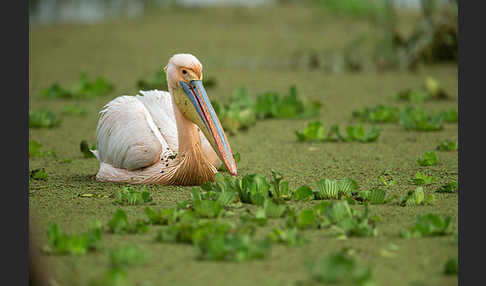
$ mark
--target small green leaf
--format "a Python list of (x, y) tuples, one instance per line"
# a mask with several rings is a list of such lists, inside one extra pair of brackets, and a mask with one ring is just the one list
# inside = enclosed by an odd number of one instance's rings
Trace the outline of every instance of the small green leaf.
[(423, 173), (418, 171), (415, 175), (415, 177), (413, 180), (414, 184), (419, 185), (428, 185), (434, 183), (437, 179), (437, 177), (433, 176), (428, 176)]
[(402, 229), (400, 232), (400, 236), (406, 238), (415, 237), (438, 236), (448, 235), (452, 233), (451, 217), (447, 216), (442, 218), (437, 215), (430, 213), (421, 216), (420, 215), (416, 217), (415, 224), (410, 228), (406, 230)]
[(458, 261), (457, 257), (456, 257), (449, 259), (446, 263), (444, 267), (444, 273), (447, 275), (457, 275), (458, 273)]
[(324, 139), (325, 131), (322, 122), (318, 121), (313, 121), (315, 122), (310, 122), (304, 130), (300, 131), (295, 131), (298, 140), (301, 141), (318, 141)]
[(297, 200), (312, 200), (314, 197), (314, 193), (312, 189), (310, 187), (306, 186), (300, 186), (295, 192), (293, 196), (294, 199)]
[(35, 180), (44, 180), (44, 181), (48, 179), (48, 175), (44, 168), (39, 168), (41, 169), (35, 169), (30, 171), (29, 177)]
[(441, 151), (457, 151), (458, 149), (458, 143), (456, 140), (455, 142), (451, 140), (442, 140), (438, 146), (437, 145), (436, 150)]
[(420, 166), (432, 166), (437, 164), (438, 160), (436, 153), (433, 151), (426, 151), (423, 158), (419, 158), (417, 161)]
[(56, 116), (52, 111), (46, 110), (42, 110), (38, 111), (29, 111), (29, 128), (50, 128), (55, 127), (60, 125), (62, 121), (61, 120), (56, 118)]
[(441, 193), (453, 193), (458, 191), (458, 185), (457, 181), (453, 181), (441, 186), (436, 192)]
[(279, 218), (283, 215), (286, 210), (287, 209), (285, 205), (282, 205), (276, 204), (272, 201), (270, 200), (266, 200), (264, 204), (264, 209), (266, 217), (271, 218)]

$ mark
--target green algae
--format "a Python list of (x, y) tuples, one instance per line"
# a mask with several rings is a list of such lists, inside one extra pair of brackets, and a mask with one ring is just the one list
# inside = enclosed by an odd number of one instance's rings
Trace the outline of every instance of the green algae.
[[(432, 75), (441, 82), (441, 86), (451, 96), (450, 100), (424, 102), (425, 107), (439, 111), (457, 107), (457, 65), (441, 65), (424, 67), (416, 73), (397, 71), (381, 74), (369, 71), (351, 74), (329, 74), (304, 68), (296, 70), (281, 64), (297, 49), (342, 48), (356, 35), (374, 32), (366, 22), (326, 16), (301, 6), (284, 6), (275, 8), (200, 9), (197, 14), (187, 9), (158, 11), (141, 19), (116, 21), (93, 25), (63, 25), (30, 27), (30, 106), (32, 110), (48, 109), (60, 115), (67, 102), (55, 100), (40, 100), (35, 96), (55, 81), (69, 87), (77, 82), (80, 70), (95, 75), (101, 74), (114, 83), (115, 89), (109, 95), (77, 103), (88, 111), (84, 117), (62, 117), (62, 124), (53, 129), (29, 129), (29, 138), (42, 143), (43, 149), (56, 151), (57, 156), (38, 157), (29, 159), (30, 170), (42, 168), (49, 174), (48, 180), (29, 180), (29, 209), (33, 237), (42, 244), (46, 243), (45, 231), (49, 223), (56, 223), (68, 233), (83, 232), (91, 220), (97, 219), (106, 225), (119, 206), (114, 203), (114, 195), (126, 184), (97, 182), (94, 178), (99, 166), (96, 158), (85, 158), (79, 150), (81, 141), (94, 142), (98, 111), (111, 99), (119, 95), (137, 93), (136, 82), (141, 75), (163, 68), (172, 54), (179, 52), (193, 52), (205, 66), (205, 77), (216, 77), (219, 85), (208, 91), (209, 96), (222, 101), (231, 95), (236, 87), (244, 85), (251, 95), (271, 89), (285, 95), (290, 85), (296, 84), (300, 96), (319, 99), (322, 104), (321, 113), (316, 119), (341, 125), (356, 124), (351, 111), (380, 104), (389, 105), (389, 97), (400, 90), (421, 85), (425, 77)], [(391, 204), (369, 206), (372, 213), (381, 217), (378, 236), (337, 240), (329, 229), (307, 230), (302, 233), (308, 242), (297, 249), (275, 244), (266, 259), (251, 262), (225, 263), (195, 260), (192, 246), (154, 243), (158, 228), (152, 226), (145, 234), (103, 234), (103, 244), (114, 248), (131, 242), (150, 250), (151, 256), (144, 267), (127, 269), (130, 282), (150, 281), (152, 285), (226, 285), (229, 278), (236, 285), (293, 285), (311, 280), (304, 262), (330, 254), (343, 247), (353, 248), (355, 257), (372, 268), (374, 280), (381, 285), (407, 285), (416, 284), (457, 285), (457, 279), (443, 274), (444, 261), (457, 255), (457, 247), (451, 247), (449, 236), (403, 240), (398, 235), (400, 230), (413, 224), (416, 216), (429, 212), (452, 216), (453, 229), (457, 227), (458, 200), (456, 194), (436, 193), (435, 204), (405, 208)], [(229, 138), (232, 149), (242, 154), (238, 174), (259, 173), (269, 176), (272, 168), (282, 173), (292, 189), (325, 178), (353, 177), (364, 191), (379, 187), (377, 177), (385, 173), (392, 176), (397, 183), (387, 189), (387, 194), (401, 196), (414, 189), (410, 179), (419, 171), (423, 171), (416, 161), (425, 151), (432, 150), (444, 139), (458, 140), (458, 124), (445, 122), (440, 132), (422, 132), (406, 131), (399, 125), (381, 125), (380, 139), (370, 144), (348, 143), (321, 144), (296, 142), (294, 132), (310, 121), (302, 119), (266, 119)], [(53, 281), (60, 285), (87, 285), (90, 280), (106, 273), (110, 257), (102, 254), (90, 254), (80, 257), (41, 255)], [(438, 177), (437, 181), (423, 189), (427, 194), (447, 183), (458, 178), (458, 152), (441, 152), (438, 165), (426, 167), (428, 173)], [(174, 207), (191, 196), (191, 187), (148, 185), (147, 189), (151, 194), (157, 209)], [(143, 205), (122, 207), (132, 222), (146, 217)], [(393, 258), (381, 255), (383, 246), (391, 243), (398, 245)], [(316, 205), (316, 201), (291, 201), (290, 205), (297, 209)], [(283, 219), (270, 220), (261, 230), (269, 232)], [(254, 206), (245, 205), (235, 212), (235, 221), (247, 210), (254, 211)], [(185, 37), (187, 25), (173, 25), (189, 19), (191, 23), (191, 37)], [(271, 25), (276, 32), (262, 29), (262, 25)], [(263, 63), (257, 70), (252, 63)], [(78, 196), (90, 192), (92, 197)], [(405, 104), (394, 102), (401, 109)]]

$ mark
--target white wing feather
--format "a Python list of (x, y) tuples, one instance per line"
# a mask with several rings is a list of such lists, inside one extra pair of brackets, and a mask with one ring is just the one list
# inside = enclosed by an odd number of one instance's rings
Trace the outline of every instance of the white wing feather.
[(132, 96), (120, 96), (109, 102), (100, 113), (100, 117), (97, 128), (97, 135), (98, 159), (103, 162), (110, 164), (114, 167), (132, 170), (148, 166), (158, 161), (163, 147), (168, 146), (153, 122), (152, 117), (145, 107), (139, 100)]
[[(162, 135), (172, 150), (176, 152), (178, 151), (178, 141), (177, 128), (170, 93), (165, 91), (155, 90), (144, 91), (140, 90), (141, 95), (137, 95), (136, 98), (140, 100), (150, 112), (154, 121)], [(218, 167), (222, 164), (216, 153), (202, 131), (199, 131), (202, 149), (204, 153), (214, 166)]]

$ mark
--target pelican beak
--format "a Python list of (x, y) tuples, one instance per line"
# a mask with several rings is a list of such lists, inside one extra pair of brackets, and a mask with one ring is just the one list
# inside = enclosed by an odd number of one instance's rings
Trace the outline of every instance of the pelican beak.
[(205, 135), (208, 137), (208, 133), (212, 138), (207, 138), (215, 150), (216, 150), (219, 157), (225, 165), (227, 170), (233, 175), (237, 176), (237, 167), (228, 141), (221, 124), (212, 106), (201, 80), (192, 80), (189, 85), (182, 81), (179, 82), (184, 91), (194, 106), (204, 124), (200, 129), (206, 129)]

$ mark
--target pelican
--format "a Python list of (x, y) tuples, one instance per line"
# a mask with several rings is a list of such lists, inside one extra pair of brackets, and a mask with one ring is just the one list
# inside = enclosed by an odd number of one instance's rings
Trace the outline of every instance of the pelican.
[(231, 175), (237, 176), (237, 168), (229, 143), (219, 120), (211, 104), (202, 82), (202, 63), (192, 54), (174, 54), (164, 68), (166, 74), (169, 92), (157, 90), (141, 91), (135, 96), (122, 95), (107, 103), (100, 112), (96, 133), (97, 150), (92, 150), (100, 164), (96, 179), (105, 182), (120, 182), (134, 184), (199, 185), (213, 180), (218, 168), (223, 164)]

